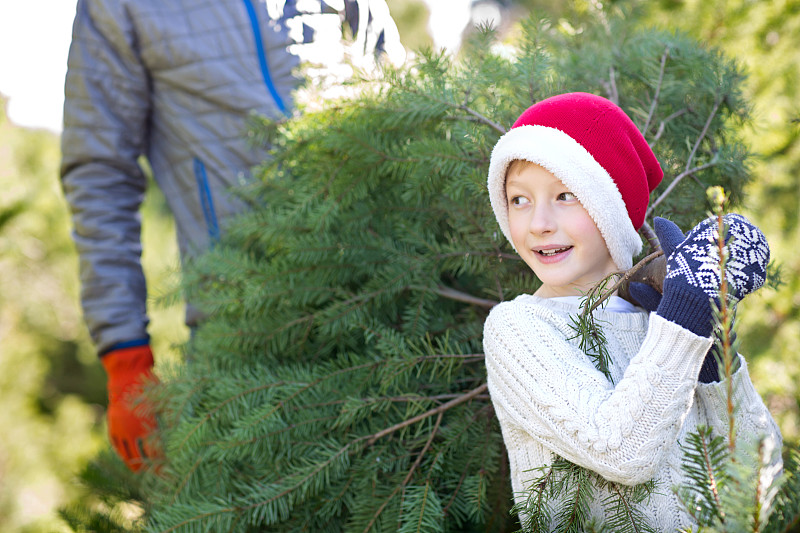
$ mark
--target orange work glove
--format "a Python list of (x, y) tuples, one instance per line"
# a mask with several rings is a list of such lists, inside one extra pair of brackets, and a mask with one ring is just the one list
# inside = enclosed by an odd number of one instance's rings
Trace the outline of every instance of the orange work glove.
[(131, 470), (138, 471), (144, 464), (144, 459), (160, 457), (161, 453), (157, 443), (152, 441), (151, 433), (156, 427), (156, 420), (152, 414), (146, 412), (147, 405), (134, 403), (141, 394), (144, 382), (158, 382), (152, 371), (154, 363), (150, 346), (146, 344), (138, 346), (122, 348), (111, 351), (101, 357), (101, 361), (108, 376), (108, 387), (109, 402), (107, 411), (109, 434), (112, 445)]

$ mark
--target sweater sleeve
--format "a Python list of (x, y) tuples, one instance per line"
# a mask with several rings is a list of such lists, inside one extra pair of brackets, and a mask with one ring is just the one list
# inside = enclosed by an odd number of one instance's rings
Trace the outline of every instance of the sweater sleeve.
[(562, 320), (541, 307), (518, 305), (512, 302), (495, 307), (487, 319), (484, 330), (484, 344), (490, 394), (503, 424), (512, 424), (551, 451), (612, 481), (632, 485), (650, 480), (675, 442), (684, 419), (692, 404), (698, 372), (711, 341), (698, 336), (656, 315), (651, 315), (648, 332), (641, 347), (616, 385), (609, 382), (577, 347), (566, 340), (569, 335), (561, 326)]
[[(733, 393), (732, 402), (736, 407), (734, 411), (734, 429), (737, 442), (755, 446), (761, 438), (767, 438), (778, 452), (775, 462), (780, 461), (780, 452), (782, 445), (782, 438), (779, 428), (750, 379), (746, 360), (738, 354), (739, 367), (733, 375)], [(716, 429), (717, 434), (723, 434), (727, 438), (727, 432), (722, 428), (729, 428), (728, 414), (727, 381), (723, 380), (716, 382), (698, 385), (696, 397), (701, 418), (700, 423)]]

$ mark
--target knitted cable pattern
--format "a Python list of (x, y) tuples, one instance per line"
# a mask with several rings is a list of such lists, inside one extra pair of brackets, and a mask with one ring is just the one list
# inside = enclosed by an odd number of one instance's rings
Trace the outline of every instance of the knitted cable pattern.
[[(570, 338), (569, 317), (579, 312), (576, 306), (526, 295), (494, 307), (484, 326), (484, 342), (489, 388), (509, 455), (513, 491), (518, 502), (523, 501), (527, 481), (537, 476), (531, 470), (551, 463), (555, 454), (597, 473), (610, 481), (633, 485), (656, 478), (657, 490), (646, 504), (645, 512), (659, 531), (673, 531), (692, 522), (681, 509), (671, 487), (681, 482), (681, 451), (678, 444), (699, 425), (719, 425), (724, 406), (724, 388), (717, 384), (703, 385), (702, 402), (696, 396), (697, 374), (711, 342), (657, 315), (598, 312), (608, 343), (613, 384), (606, 379)], [(749, 407), (740, 410), (740, 432), (780, 434), (749, 379), (740, 379), (737, 401)], [(602, 517), (601, 493), (591, 507), (594, 516)]]

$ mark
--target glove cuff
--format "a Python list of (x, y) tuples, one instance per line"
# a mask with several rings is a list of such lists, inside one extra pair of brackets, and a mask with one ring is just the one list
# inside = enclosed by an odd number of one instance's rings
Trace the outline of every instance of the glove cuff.
[(719, 374), (719, 366), (716, 358), (714, 349), (712, 347), (706, 355), (698, 376), (698, 382), (707, 384), (720, 381)]
[(152, 352), (149, 345), (143, 345), (113, 350), (107, 353), (100, 358), (102, 364), (108, 376), (108, 389), (110, 394), (121, 391), (133, 383), (139, 382), (151, 376), (154, 363)]
[(658, 315), (691, 331), (700, 337), (710, 337), (713, 329), (712, 310), (710, 297), (702, 290), (673, 279), (667, 279), (664, 283), (664, 289), (663, 296), (656, 310)]

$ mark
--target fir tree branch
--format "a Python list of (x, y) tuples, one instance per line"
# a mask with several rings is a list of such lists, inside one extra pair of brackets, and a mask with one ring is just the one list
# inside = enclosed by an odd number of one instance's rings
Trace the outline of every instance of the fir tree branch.
[[(369, 398), (362, 398), (363, 404), (371, 404), (384, 402), (399, 403), (417, 402), (428, 400), (440, 404), (442, 400), (449, 400), (462, 397), (462, 394), (451, 393), (428, 396), (424, 395), (393, 396)], [(299, 406), (293, 408), (287, 412), (298, 412), (327, 407), (345, 404), (352, 400), (348, 398)], [(281, 430), (267, 434), (257, 438), (262, 438), (276, 435), (286, 430), (301, 425), (338, 418), (335, 416), (331, 416), (307, 420), (297, 424), (283, 428)], [(488, 399), (489, 396), (478, 395), (474, 398)], [(247, 442), (255, 442), (256, 438), (246, 441)]]
[(297, 490), (307, 481), (312, 478), (345, 453), (349, 451), (351, 447), (361, 439), (348, 443), (342, 447), (333, 455), (326, 460), (316, 465), (316, 467), (301, 478), (293, 485), (285, 489), (278, 494), (264, 500), (250, 504), (251, 505), (237, 507), (235, 510), (239, 511), (252, 509), (270, 504)]
[(698, 149), (702, 142), (705, 138), (723, 100), (722, 98), (717, 98), (700, 134), (694, 144), (686, 163), (684, 171), (675, 178), (672, 181), (665, 191), (651, 204), (647, 211), (646, 216), (648, 216), (654, 209), (674, 188), (682, 179), (695, 173), (715, 165), (716, 161), (712, 161), (708, 163), (691, 168)]
[(251, 394), (274, 387), (279, 386), (286, 385), (286, 382), (274, 382), (265, 384), (242, 391), (228, 398), (208, 411), (201, 420), (194, 425), (194, 426), (182, 440), (178, 445), (179, 448), (184, 446), (189, 438), (206, 423), (213, 418), (214, 415), (231, 402)]
[(707, 195), (712, 205), (713, 212), (717, 219), (717, 229), (718, 233), (716, 242), (718, 257), (718, 267), (720, 275), (719, 301), (716, 313), (719, 323), (722, 344), (721, 348), (724, 377), (726, 381), (726, 385), (728, 425), (728, 439), (729, 453), (733, 456), (735, 449), (735, 428), (732, 369), (733, 360), (731, 330), (733, 319), (728, 296), (729, 290), (727, 276), (727, 256), (725, 247), (727, 234), (727, 230), (723, 216), (726, 197), (723, 188), (718, 186), (707, 189)]
[[(329, 416), (319, 417), (288, 425), (277, 430), (253, 437), (249, 439), (234, 441), (210, 441), (205, 444), (223, 447), (228, 449), (255, 443), (264, 439), (268, 439), (299, 428), (306, 425), (313, 424), (317, 424), (321, 422), (334, 422), (338, 417), (338, 415), (331, 415)], [(323, 433), (326, 434), (330, 431)], [(299, 408), (297, 410), (303, 410)]]
[(659, 127), (656, 134), (653, 139), (649, 144), (652, 149), (655, 144), (661, 137), (665, 130), (667, 123), (674, 119), (679, 117), (684, 114), (691, 110), (688, 108), (683, 108), (671, 114), (664, 119), (660, 122)]
[(420, 453), (418, 454), (417, 458), (404, 479), (402, 483), (403, 487), (407, 485), (411, 479), (415, 470), (419, 467), (423, 458), (427, 452), (440, 426), (444, 412), (439, 412), (429, 437)]
[(457, 301), (486, 308), (491, 308), (497, 305), (497, 301), (490, 300), (477, 297), (471, 295), (443, 285), (439, 285), (432, 291), (443, 297)]
[(404, 428), (417, 422), (429, 417), (448, 410), (470, 400), (488, 390), (488, 385), (484, 383), (478, 387), (442, 405), (385, 429), (372, 435), (361, 437), (367, 439), (367, 446), (371, 446), (374, 442), (383, 437), (396, 431)]
[(715, 166), (718, 162), (712, 161), (711, 162), (692, 168), (683, 172), (674, 178), (670, 184), (658, 198), (654, 201), (651, 204), (647, 209), (646, 216), (650, 216), (655, 208), (665, 199), (678, 184), (682, 180), (686, 177), (711, 167)]
[[(353, 135), (341, 128), (337, 129), (337, 133), (350, 140), (355, 144), (366, 149), (380, 157), (382, 161), (389, 161), (403, 163), (413, 163), (420, 162), (416, 159), (410, 158), (401, 158), (393, 157), (384, 151), (379, 150), (372, 145), (361, 140), (361, 138)], [(360, 183), (356, 180), (340, 195), (340, 197), (346, 192), (359, 184)]]
[(568, 521), (564, 526), (563, 531), (568, 532), (573, 531), (572, 527), (578, 527), (577, 531), (580, 531), (584, 525), (585, 520), (582, 513), (581, 504), (583, 497), (583, 492), (588, 490), (591, 494), (591, 472), (575, 464), (570, 464), (571, 472), (567, 475), (574, 475), (578, 480), (574, 495), (574, 499)]
[(397, 485), (394, 489), (384, 501), (375, 513), (367, 524), (362, 533), (368, 533), (383, 512), (387, 505), (392, 501), (394, 497), (400, 490), (404, 488), (404, 485)]
[[(443, 412), (440, 412), (437, 417), (436, 421), (424, 446), (418, 455), (415, 461), (409, 470), (406, 476), (401, 483), (402, 491), (400, 506), (401, 510), (405, 496), (405, 489), (413, 476), (414, 473), (421, 463), (423, 458), (427, 452), (440, 426), (443, 416)], [(398, 517), (398, 531), (401, 526), (402, 512)], [(365, 532), (369, 530), (366, 528)]]
[[(611, 296), (618, 290), (621, 285), (632, 277), (637, 272), (652, 260), (664, 254), (662, 250), (657, 250), (641, 260), (630, 269), (624, 272), (615, 272), (608, 275), (590, 290), (589, 295), (590, 297), (602, 289), (603, 291), (600, 297), (590, 306), (584, 307), (583, 316), (587, 317), (598, 308)], [(618, 280), (606, 289), (604, 287), (608, 280), (614, 276), (618, 276)]]
[[(372, 362), (341, 369), (327, 374), (300, 388), (288, 396), (277, 403), (269, 412), (250, 423), (247, 428), (268, 418), (281, 409), (291, 400), (312, 388), (334, 377), (351, 372), (367, 368), (374, 368), (380, 365), (382, 362)], [(286, 384), (284, 383), (273, 383), (261, 387), (265, 388), (279, 384)]]
[[(703, 459), (709, 483), (709, 489), (714, 499), (717, 509), (721, 509), (721, 503), (716, 476), (714, 470), (714, 466), (710, 450), (709, 450), (707, 437), (710, 437), (710, 429), (704, 428), (700, 433), (700, 441), (702, 444)], [(724, 523), (724, 517), (722, 517), (723, 521)]]
[(654, 96), (652, 100), (648, 116), (644, 125), (641, 131), (644, 136), (649, 128), (657, 107), (664, 76), (666, 63), (668, 56), (669, 56), (670, 46), (666, 46), (661, 58), (659, 77), (657, 82)]
[(436, 422), (428, 440), (404, 479), (401, 484), (397, 486), (383, 502), (366, 526), (362, 533), (367, 533), (372, 527), (383, 512), (386, 507), (400, 490), (404, 491), (414, 472), (421, 462), (440, 426), (443, 415), (443, 412), (439, 412)]
[(635, 514), (631, 505), (621, 489), (619, 484), (615, 483), (610, 483), (609, 486), (611, 489), (617, 496), (624, 506), (625, 514), (632, 528), (635, 533), (640, 533), (639, 525), (637, 522)]
[(418, 357), (416, 361), (421, 361), (434, 359), (469, 359), (482, 360), (485, 358), (485, 354), (481, 353), (473, 353), (469, 354), (443, 354), (427, 355)]
[(169, 533), (176, 531), (189, 524), (208, 517), (220, 515), (221, 514), (237, 512), (239, 510), (233, 506), (225, 508), (198, 514), (182, 521), (160, 532), (161, 533)]
[(690, 154), (686, 162), (684, 173), (688, 172), (694, 161), (694, 158), (699, 147), (703, 140), (704, 140), (720, 106), (723, 100), (722, 98), (717, 98), (712, 109), (700, 134), (694, 145)]
[[(546, 503), (545, 496), (548, 484), (549, 484), (554, 473), (554, 466), (552, 462), (546, 474), (542, 477), (540, 482), (537, 479), (536, 488), (535, 507), (530, 519), (533, 520), (537, 520), (539, 516), (544, 516)], [(539, 529), (537, 525), (536, 532)]]
[(608, 94), (609, 100), (610, 100), (617, 105), (619, 105), (619, 93), (617, 88), (616, 79), (616, 71), (613, 65), (609, 67), (609, 81), (606, 87)]
[(436, 259), (444, 259), (454, 257), (460, 257), (466, 254), (473, 255), (477, 257), (490, 257), (505, 260), (522, 261), (519, 255), (500, 251), (500, 249), (495, 247), (493, 252), (467, 251), (463, 251), (443, 253), (437, 254), (431, 258)]
[(465, 104), (455, 104), (455, 103), (437, 98), (430, 94), (422, 93), (411, 87), (407, 87), (408, 92), (417, 96), (420, 96), (439, 104), (466, 112), (469, 115), (475, 120), (490, 127), (502, 135), (508, 131), (505, 128)]
[(507, 130), (495, 122), (491, 120), (464, 104), (458, 105), (458, 109), (466, 112), (478, 121), (491, 127), (501, 134), (501, 135), (506, 134)]
[(202, 464), (204, 457), (199, 457), (188, 471), (183, 477), (181, 481), (178, 485), (172, 496), (171, 503), (174, 504), (177, 500), (178, 497), (183, 490), (187, 484), (192, 475), (197, 469)]
[(641, 232), (647, 241), (649, 247), (651, 251), (656, 251), (661, 249), (660, 243), (657, 236), (652, 228), (645, 219), (639, 231)]
[[(449, 513), (451, 507), (455, 501), (468, 474), (472, 461), (472, 456), (470, 456), (465, 465), (461, 470), (461, 474), (455, 488), (452, 490), (450, 498), (447, 504), (443, 508), (443, 513), (446, 517)], [(455, 441), (459, 439), (468, 428), (465, 424), (453, 439)], [(491, 430), (488, 424), (485, 425), (486, 431), (484, 431), (484, 436), (487, 437)], [(483, 447), (483, 454), (485, 457), (485, 454), (488, 449), (488, 444)], [(472, 418), (472, 422), (478, 419), (478, 413), (475, 413)], [(488, 407), (491, 408), (490, 404)]]

